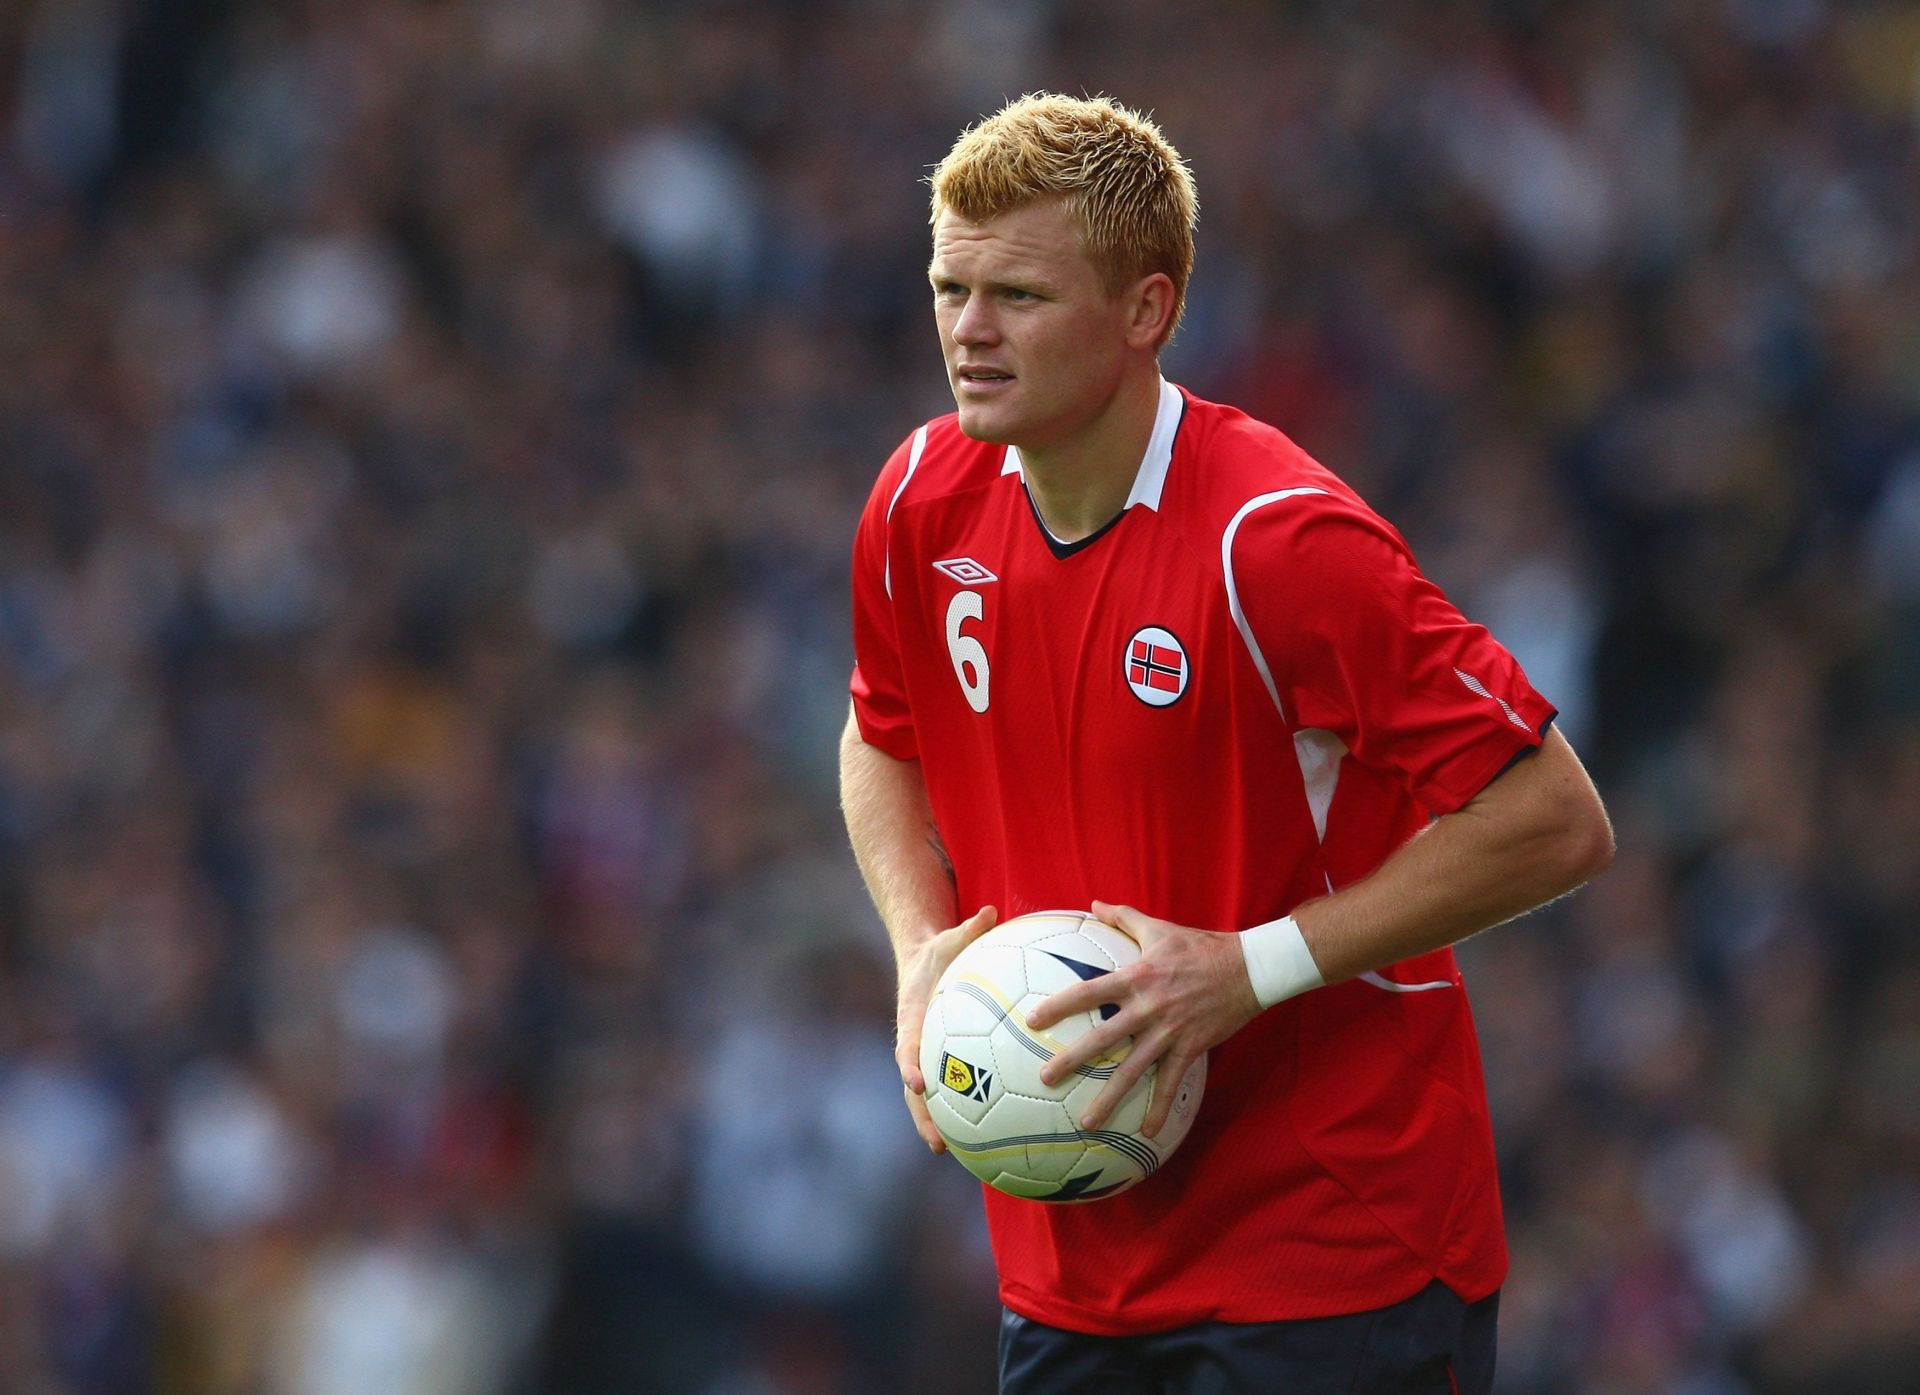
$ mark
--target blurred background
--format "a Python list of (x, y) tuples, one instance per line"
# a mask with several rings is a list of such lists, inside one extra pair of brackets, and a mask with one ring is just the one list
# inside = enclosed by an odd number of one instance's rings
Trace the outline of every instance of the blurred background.
[(1218, 5), (1072, 0), (745, 4), (526, 0), (5, 0), (0, 5), (0, 1388), (12, 1395), (968, 1395), (990, 1389), (995, 1305), (973, 1183), (912, 1137), (889, 1056), (891, 963), (843, 842), (832, 770), (850, 660), (845, 571), (855, 515), (885, 454), (948, 401), (927, 311), (925, 176), (963, 124), (1029, 88), (1104, 91), (1154, 112), (1198, 173), (1204, 214), (1193, 300), (1168, 375), (1278, 423), (1400, 524), (1431, 574), (1518, 653), (1594, 770), (1620, 827), (1619, 863), (1587, 892), (1463, 950), (1483, 1035), (1516, 1259), (1503, 1316), (1503, 1392), (1747, 1394), (1920, 1390), (1920, 10), (1834, 0)]

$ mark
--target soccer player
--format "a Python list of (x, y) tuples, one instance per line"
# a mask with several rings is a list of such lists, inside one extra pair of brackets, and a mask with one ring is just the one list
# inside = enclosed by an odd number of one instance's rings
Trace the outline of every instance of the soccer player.
[[(1207, 1094), (1185, 1145), (1148, 1184), (1087, 1206), (1051, 1206), (985, 1192), (1002, 1298), (1000, 1388), (1011, 1395), (1261, 1391), (1486, 1392), (1492, 1380), (1495, 1305), (1507, 1264), (1491, 1136), (1471, 1016), (1451, 944), (1573, 889), (1610, 861), (1612, 832), (1590, 780), (1515, 660), (1421, 574), (1396, 530), (1279, 431), (1164, 381), (1157, 356), (1180, 320), (1197, 207), (1190, 172), (1151, 122), (1109, 101), (1040, 96), (1017, 101), (961, 136), (932, 179), (934, 315), (958, 411), (916, 429), (882, 469), (855, 539), (853, 711), (841, 745), (843, 800), (852, 845), (898, 957), (898, 1063), (913, 1120), (930, 1148), (943, 1148), (925, 1110), (917, 1040), (933, 982), (962, 946), (1007, 914), (1083, 906), (1142, 944), (1137, 964), (1051, 996), (1032, 1013), (1035, 1028), (1104, 1002), (1120, 1010), (1047, 1065), (1054, 1078), (1131, 1034), (1136, 1044), (1084, 1124), (1094, 1128), (1152, 1062), (1175, 1079), (1210, 1050)], [(1144, 1126), (1157, 1132), (1173, 1092), (1165, 1091)]]

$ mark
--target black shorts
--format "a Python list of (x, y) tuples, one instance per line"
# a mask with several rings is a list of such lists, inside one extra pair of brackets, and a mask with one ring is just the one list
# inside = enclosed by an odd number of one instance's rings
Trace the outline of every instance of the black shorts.
[(1123, 1337), (1100, 1337), (1056, 1329), (1003, 1310), (999, 1344), (1000, 1395), (1489, 1395), (1494, 1378), (1498, 1293), (1468, 1305), (1436, 1281), (1413, 1297), (1385, 1308), (1326, 1318), (1246, 1324), (1210, 1322), (1158, 1333)]

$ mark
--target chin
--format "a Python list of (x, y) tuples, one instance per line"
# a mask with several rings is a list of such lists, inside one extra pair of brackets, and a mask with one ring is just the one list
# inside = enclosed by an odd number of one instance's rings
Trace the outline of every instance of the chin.
[(1018, 427), (1001, 414), (976, 405), (958, 402), (958, 423), (963, 434), (976, 441), (991, 444), (1013, 444)]

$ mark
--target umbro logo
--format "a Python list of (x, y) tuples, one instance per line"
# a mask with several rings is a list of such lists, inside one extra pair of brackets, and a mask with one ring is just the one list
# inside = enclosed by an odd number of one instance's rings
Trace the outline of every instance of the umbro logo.
[(935, 570), (964, 585), (977, 585), (997, 581), (997, 576), (983, 565), (968, 557), (960, 557), (933, 563)]

